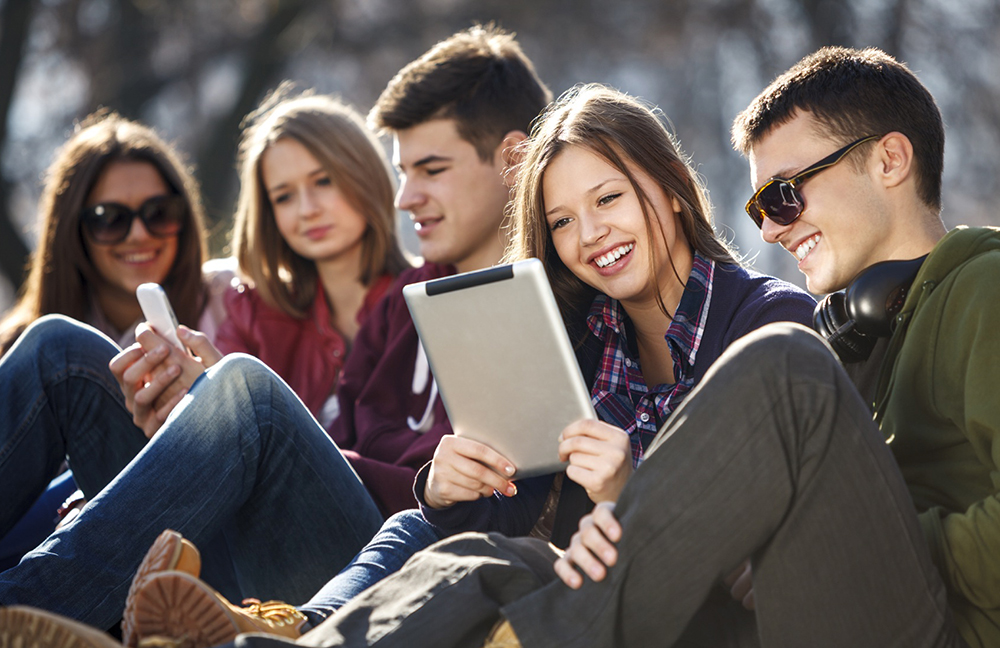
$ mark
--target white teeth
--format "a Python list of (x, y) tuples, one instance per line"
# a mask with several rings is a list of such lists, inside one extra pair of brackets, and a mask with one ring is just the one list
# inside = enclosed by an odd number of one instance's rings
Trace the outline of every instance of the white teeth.
[(125, 254), (121, 255), (122, 260), (127, 263), (143, 263), (152, 260), (156, 255), (156, 251), (150, 251), (141, 253)]
[(795, 249), (794, 254), (799, 261), (803, 260), (808, 253), (814, 248), (821, 238), (820, 234), (816, 234), (802, 243)]
[(626, 245), (623, 245), (595, 259), (595, 263), (601, 268), (606, 268), (614, 263), (623, 256), (631, 252), (634, 247), (634, 242)]

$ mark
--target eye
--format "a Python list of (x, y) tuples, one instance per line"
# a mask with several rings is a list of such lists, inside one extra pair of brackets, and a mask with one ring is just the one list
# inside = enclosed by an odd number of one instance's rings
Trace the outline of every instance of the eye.
[(559, 218), (554, 221), (549, 225), (550, 231), (554, 231), (568, 225), (572, 220), (568, 217), (562, 217), (564, 218)]
[(600, 206), (604, 206), (609, 204), (622, 195), (621, 191), (615, 193), (611, 193), (600, 197), (596, 203)]
[(291, 200), (291, 193), (287, 192), (280, 192), (282, 193), (272, 194), (271, 199), (272, 204), (277, 205), (285, 204)]
[(331, 186), (333, 183), (329, 176), (324, 175), (317, 178), (316, 183), (317, 186)]
[(434, 176), (446, 171), (449, 167), (440, 167), (438, 168), (426, 168), (426, 173), (430, 176)]

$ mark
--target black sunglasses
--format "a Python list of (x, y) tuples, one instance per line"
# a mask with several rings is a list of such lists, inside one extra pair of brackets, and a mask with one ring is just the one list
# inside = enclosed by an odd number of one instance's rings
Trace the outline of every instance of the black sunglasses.
[(877, 135), (872, 135), (854, 141), (805, 169), (791, 178), (772, 178), (758, 189), (751, 199), (746, 203), (745, 209), (758, 228), (762, 228), (764, 217), (780, 225), (789, 225), (800, 217), (805, 208), (804, 198), (797, 189), (805, 180), (826, 169), (835, 165), (854, 149), (864, 143), (882, 137)]
[(129, 233), (133, 220), (139, 217), (147, 231), (152, 235), (159, 238), (175, 235), (183, 228), (188, 210), (186, 200), (180, 195), (155, 196), (147, 200), (135, 211), (119, 203), (101, 203), (84, 209), (81, 214), (81, 228), (92, 241), (101, 244), (115, 244), (125, 240)]

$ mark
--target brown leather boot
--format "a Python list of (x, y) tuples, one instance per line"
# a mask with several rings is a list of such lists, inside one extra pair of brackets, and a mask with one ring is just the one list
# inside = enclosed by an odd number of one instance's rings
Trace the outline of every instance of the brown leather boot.
[(496, 624), (484, 643), (483, 648), (522, 648), (521, 644), (510, 623), (505, 619)]
[(135, 648), (137, 640), (134, 635), (132, 620), (134, 616), (134, 596), (144, 580), (151, 574), (166, 571), (180, 571), (196, 576), (200, 575), (201, 562), (198, 550), (191, 542), (183, 538), (179, 532), (168, 529), (163, 531), (151, 546), (136, 572), (128, 593), (122, 624), (122, 635), (125, 646)]
[(50, 612), (23, 606), (0, 608), (0, 648), (122, 648), (120, 644), (106, 633), (81, 623)]
[(148, 638), (171, 638), (181, 641), (186, 648), (208, 648), (230, 642), (240, 633), (250, 632), (271, 634), (294, 639), (300, 637), (307, 618), (291, 605), (277, 601), (260, 602), (254, 599), (243, 600), (245, 607), (235, 606), (204, 582), (188, 573), (172, 571), (152, 574), (146, 578), (136, 593), (132, 627), (140, 647), (145, 646)]

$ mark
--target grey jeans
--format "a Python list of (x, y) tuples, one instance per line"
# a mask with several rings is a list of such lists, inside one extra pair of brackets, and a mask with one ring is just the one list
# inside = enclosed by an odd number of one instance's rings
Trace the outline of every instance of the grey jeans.
[[(511, 622), (524, 647), (692, 645), (688, 638), (714, 630), (695, 626), (718, 616), (705, 613), (707, 600), (718, 598), (718, 582), (748, 556), (752, 558), (757, 615), (733, 616), (733, 624), (755, 626), (762, 647), (962, 647), (947, 606), (945, 588), (930, 558), (909, 493), (892, 456), (861, 398), (826, 344), (800, 325), (767, 326), (735, 343), (668, 422), (619, 499), (615, 512), (623, 526), (618, 561), (605, 580), (571, 591), (551, 571), (557, 550), (535, 540), (465, 533), (417, 554), (401, 571), (355, 599), (298, 643), (316, 646), (479, 646), (501, 614)], [(747, 628), (734, 628), (733, 635), (746, 635)]]

